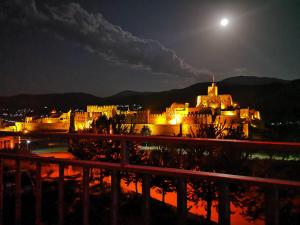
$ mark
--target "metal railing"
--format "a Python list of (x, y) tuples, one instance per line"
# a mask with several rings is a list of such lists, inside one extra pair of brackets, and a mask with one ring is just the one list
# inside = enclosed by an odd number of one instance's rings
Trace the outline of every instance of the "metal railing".
[(300, 182), (284, 180), (254, 177), (199, 171), (136, 165), (129, 164), (129, 152), (126, 143), (128, 141), (162, 143), (185, 144), (201, 146), (209, 146), (213, 145), (247, 149), (253, 149), (262, 148), (265, 150), (287, 151), (300, 152), (300, 143), (263, 142), (241, 141), (230, 140), (198, 139), (167, 137), (151, 137), (120, 135), (78, 134), (65, 134), (50, 133), (46, 134), (36, 134), (37, 136), (79, 138), (86, 138), (106, 140), (119, 140), (122, 144), (122, 155), (120, 163), (115, 163), (81, 160), (77, 160), (41, 157), (31, 155), (0, 152), (0, 225), (3, 225), (3, 193), (4, 189), (3, 182), (3, 165), (4, 159), (15, 160), (16, 171), (15, 220), (15, 225), (21, 225), (21, 170), (20, 166), (22, 161), (30, 161), (35, 163), (36, 172), (35, 201), (35, 225), (42, 225), (41, 206), (42, 193), (41, 190), (42, 185), (41, 169), (43, 164), (57, 164), (59, 169), (58, 182), (58, 224), (63, 225), (65, 208), (64, 205), (64, 180), (65, 182), (64, 168), (68, 166), (73, 166), (80, 167), (82, 171), (82, 185), (83, 213), (82, 225), (89, 225), (89, 209), (90, 204), (89, 199), (89, 168), (106, 169), (112, 171), (111, 176), (111, 189), (112, 193), (111, 214), (111, 224), (115, 225), (119, 224), (119, 203), (120, 181), (120, 172), (123, 171), (142, 174), (142, 197), (143, 201), (142, 208), (144, 225), (150, 224), (150, 183), (151, 175), (159, 175), (176, 178), (177, 180), (177, 210), (179, 217), (179, 224), (185, 224), (187, 216), (187, 179), (196, 178), (205, 180), (214, 181), (218, 184), (218, 204), (219, 224), (226, 225), (230, 225), (230, 197), (229, 184), (249, 184), (268, 188), (268, 208), (266, 218), (266, 223), (275, 225), (279, 224), (279, 189), (293, 189), (300, 190)]

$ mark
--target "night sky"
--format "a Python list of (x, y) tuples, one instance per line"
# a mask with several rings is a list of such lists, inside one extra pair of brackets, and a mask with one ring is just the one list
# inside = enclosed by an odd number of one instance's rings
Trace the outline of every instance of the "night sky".
[[(209, 0), (83, 0), (79, 1), (47, 0), (0, 0), (0, 95), (74, 92), (84, 92), (102, 96), (108, 96), (124, 90), (149, 91), (159, 91), (185, 87), (198, 82), (210, 80), (213, 73), (217, 80), (239, 75), (273, 77), (284, 79), (300, 79), (300, 0), (267, 1), (259, 0), (229, 1)], [(226, 16), (229, 20), (228, 27), (220, 27), (219, 20)]]

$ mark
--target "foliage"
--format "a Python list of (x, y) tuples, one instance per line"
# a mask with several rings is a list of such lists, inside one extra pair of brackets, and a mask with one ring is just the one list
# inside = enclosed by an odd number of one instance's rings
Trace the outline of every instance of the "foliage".
[(74, 133), (75, 131), (75, 114), (73, 110), (71, 110), (70, 116), (70, 120), (69, 133)]
[(213, 203), (214, 199), (215, 201), (217, 197), (217, 187), (216, 183), (212, 181), (194, 179), (189, 182), (191, 189), (188, 194), (188, 196), (189, 200), (193, 202), (195, 205), (199, 205), (202, 199), (206, 202), (205, 209), (207, 213), (206, 215), (206, 219), (207, 221), (211, 221), (211, 210)]
[(151, 131), (149, 127), (150, 126), (144, 125), (142, 128), (140, 133), (142, 134), (140, 135), (147, 136), (151, 135)]
[[(152, 150), (146, 151), (140, 149), (140, 145), (136, 143), (127, 141), (126, 146), (130, 152), (130, 164), (148, 165), (162, 167), (182, 168), (192, 170), (246, 175), (253, 176), (286, 178), (286, 174), (290, 174), (293, 179), (299, 179), (298, 171), (299, 163), (293, 164), (290, 161), (285, 164), (281, 161), (275, 162), (273, 154), (267, 160), (259, 160), (251, 157), (251, 153), (235, 149), (231, 146), (226, 147), (210, 146), (200, 146), (172, 144), (156, 145)], [(234, 185), (230, 185), (231, 200), (234, 205), (242, 209), (242, 214), (246, 219), (254, 221), (258, 219), (263, 218), (265, 205), (264, 194), (264, 190), (251, 187), (241, 187)], [(69, 145), (75, 155), (79, 158), (112, 162), (120, 162), (121, 143), (118, 141), (100, 141), (81, 140)], [(218, 186), (214, 181), (191, 179), (188, 182), (188, 199), (196, 205), (205, 202), (206, 216), (207, 223), (211, 218), (211, 210), (218, 197)], [(194, 133), (194, 137), (207, 137), (214, 138), (218, 137), (227, 138), (243, 139), (242, 126), (234, 126), (230, 124), (225, 127), (224, 124), (216, 123), (218, 126), (210, 125), (202, 125), (202, 130)], [(113, 119), (109, 119), (103, 116), (96, 121), (94, 126), (97, 132), (102, 132), (107, 133), (112, 131), (116, 133), (130, 133), (133, 129), (134, 125), (126, 128), (123, 123), (123, 116), (121, 115)], [(162, 201), (165, 201), (165, 197), (167, 193), (176, 191), (176, 179), (159, 176), (152, 176), (151, 181), (151, 187), (155, 187), (158, 193), (162, 194)], [(138, 183), (141, 182), (141, 174), (121, 173), (123, 179), (127, 185), (134, 183), (137, 191)], [(288, 207), (291, 201), (287, 201), (280, 207), (284, 209), (280, 215), (283, 218), (290, 213), (292, 207)], [(101, 176), (106, 176), (110, 175), (108, 171), (102, 171)], [(288, 158), (286, 155), (281, 155), (282, 159)], [(258, 152), (263, 152), (263, 149), (259, 149)], [(217, 115), (214, 120), (218, 121)], [(151, 147), (151, 143), (146, 143)], [(221, 134), (225, 131), (226, 135)]]
[(113, 117), (109, 118), (105, 115), (101, 115), (97, 120), (93, 122), (92, 127), (93, 132), (105, 134), (133, 134), (134, 132), (134, 130), (135, 124), (125, 125), (125, 115), (123, 114), (115, 114)]
[[(191, 160), (190, 163), (191, 164), (189, 169), (203, 170), (213, 172), (225, 172), (230, 173), (229, 171), (234, 172), (236, 164), (240, 164), (242, 159), (242, 155), (239, 155), (240, 151), (237, 152), (238, 156), (234, 153), (233, 155), (228, 155), (228, 151), (222, 148), (214, 147), (210, 149), (203, 148), (199, 149), (195, 148), (188, 151), (188, 154)], [(191, 128), (192, 137), (203, 138), (218, 138), (239, 139), (243, 139), (244, 137), (243, 129), (242, 125), (242, 121), (239, 121), (238, 125), (234, 127), (233, 120), (228, 124), (226, 120), (221, 122), (219, 110), (211, 110), (212, 123), (207, 123), (208, 119), (207, 117), (206, 122), (201, 124), (195, 132)], [(202, 181), (193, 178), (190, 182), (191, 189), (187, 197), (197, 205), (202, 199), (207, 203), (205, 208), (207, 213), (206, 216), (207, 221), (211, 221), (211, 209), (213, 201), (217, 199), (217, 186), (215, 182), (202, 180)], [(209, 114), (205, 114), (206, 118)]]

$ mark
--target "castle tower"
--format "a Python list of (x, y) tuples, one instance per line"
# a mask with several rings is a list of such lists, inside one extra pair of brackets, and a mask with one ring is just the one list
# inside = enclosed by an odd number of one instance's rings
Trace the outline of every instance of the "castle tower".
[(208, 87), (208, 96), (213, 97), (214, 96), (218, 96), (218, 88), (214, 82), (213, 82), (211, 86)]

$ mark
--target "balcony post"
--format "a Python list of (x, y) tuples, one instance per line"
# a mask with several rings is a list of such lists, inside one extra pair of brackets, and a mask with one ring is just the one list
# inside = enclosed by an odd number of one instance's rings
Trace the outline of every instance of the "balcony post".
[(60, 163), (59, 165), (58, 163), (59, 168), (59, 172), (58, 195), (58, 225), (63, 225), (64, 223), (64, 165)]
[(1, 156), (0, 161), (0, 225), (3, 225), (3, 200), (4, 192), (3, 194), (4, 189), (3, 184), (3, 159)]
[(119, 171), (115, 170), (112, 170), (111, 188), (112, 192), (112, 206), (111, 204), (112, 219), (111, 224), (114, 225), (118, 225), (119, 223), (119, 203), (120, 179), (120, 175)]
[(279, 192), (277, 187), (273, 187), (275, 188), (268, 188), (265, 197), (266, 197), (265, 202), (266, 200), (266, 225), (279, 225)]
[(129, 164), (129, 150), (127, 145), (127, 141), (125, 140), (124, 139), (121, 143), (121, 164), (125, 165), (128, 164)]
[(89, 168), (83, 168), (83, 225), (89, 225)]
[(143, 174), (142, 187), (142, 194), (143, 204), (142, 208), (143, 222), (144, 225), (150, 225), (150, 178), (148, 174)]
[(36, 179), (35, 196), (35, 223), (36, 225), (40, 225), (41, 223), (41, 189), (41, 164), (40, 162), (36, 162)]
[(230, 225), (230, 203), (229, 188), (228, 184), (224, 182), (220, 182), (219, 187), (219, 201), (218, 205), (219, 219), (219, 224), (222, 225)]
[(15, 224), (17, 225), (21, 225), (21, 177), (20, 164), (20, 160), (17, 159), (16, 162), (16, 189), (15, 210)]
[(187, 187), (186, 178), (178, 178), (177, 181), (177, 210), (179, 217), (178, 224), (186, 224), (187, 210)]

